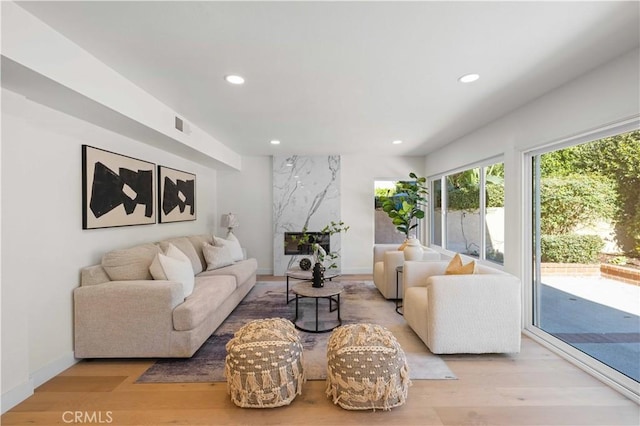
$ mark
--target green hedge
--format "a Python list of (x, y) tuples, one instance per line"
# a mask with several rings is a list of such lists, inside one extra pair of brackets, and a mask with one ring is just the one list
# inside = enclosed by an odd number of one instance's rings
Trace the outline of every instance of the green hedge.
[[(479, 186), (464, 186), (459, 188), (448, 188), (448, 208), (452, 210), (475, 210), (479, 208)], [(504, 207), (504, 185), (486, 184), (486, 207)]]
[(603, 239), (596, 235), (585, 235), (566, 234), (562, 235), (541, 235), (541, 261), (555, 263), (598, 263), (598, 256), (604, 245)]

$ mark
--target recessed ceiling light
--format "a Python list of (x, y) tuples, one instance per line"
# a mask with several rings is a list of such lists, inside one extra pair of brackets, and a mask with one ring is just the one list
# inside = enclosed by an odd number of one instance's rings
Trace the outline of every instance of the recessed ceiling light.
[(402, 144), (403, 141), (401, 140), (395, 140), (391, 142), (393, 143), (391, 144), (397, 145)]
[(225, 75), (225, 80), (230, 83), (236, 85), (240, 85), (244, 83), (245, 82), (244, 78), (238, 75), (227, 75), (226, 77)]
[(470, 83), (475, 81), (479, 79), (480, 78), (479, 74), (468, 74), (461, 76), (458, 80), (459, 82), (464, 83)]
[(273, 145), (279, 145), (280, 143), (280, 141), (278, 140), (272, 140), (269, 142)]

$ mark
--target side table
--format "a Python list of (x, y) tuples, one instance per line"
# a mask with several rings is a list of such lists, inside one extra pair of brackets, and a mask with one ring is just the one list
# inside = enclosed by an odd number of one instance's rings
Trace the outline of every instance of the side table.
[(403, 315), (403, 314), (404, 313), (399, 310), (403, 307), (402, 298), (399, 298), (399, 275), (404, 273), (403, 272), (403, 266), (399, 266), (397, 267), (396, 268), (396, 300), (395, 298), (396, 307), (395, 309), (398, 314)]
[[(296, 294), (295, 301), (295, 316), (293, 323), (297, 329), (308, 332), (315, 333), (329, 332), (341, 325), (342, 323), (340, 312), (340, 295), (344, 289), (342, 285), (338, 283), (329, 282), (325, 282), (323, 287), (316, 288), (307, 282), (300, 282), (292, 285), (292, 291)], [(299, 298), (315, 298), (315, 327), (311, 329), (298, 324), (299, 318)], [(330, 325), (326, 327), (320, 328), (319, 311), (319, 299), (323, 298), (328, 299), (330, 307), (329, 312), (333, 312), (337, 310), (337, 320), (329, 321)], [(335, 307), (331, 308), (333, 303), (335, 303)]]

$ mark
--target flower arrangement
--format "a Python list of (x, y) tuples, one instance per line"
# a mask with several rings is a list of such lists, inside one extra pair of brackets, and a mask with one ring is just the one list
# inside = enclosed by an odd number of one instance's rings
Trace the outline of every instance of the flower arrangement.
[[(327, 269), (337, 268), (337, 265), (335, 261), (339, 256), (338, 252), (334, 251), (326, 252), (319, 243), (312, 243), (311, 245), (313, 252), (314, 263), (320, 263)], [(329, 234), (329, 236), (342, 232), (347, 232), (349, 228), (343, 221), (336, 222), (332, 221), (327, 225), (321, 229), (321, 233)], [(311, 235), (307, 233), (307, 228), (305, 227), (302, 231), (302, 236), (298, 240), (298, 246), (311, 243)]]

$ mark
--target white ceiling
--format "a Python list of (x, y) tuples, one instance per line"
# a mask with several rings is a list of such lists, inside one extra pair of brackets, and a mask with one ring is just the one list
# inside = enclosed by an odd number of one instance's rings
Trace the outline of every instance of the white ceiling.
[[(640, 45), (639, 2), (178, 2), (45, 2), (19, 2), (23, 7), (224, 144), (243, 155), (299, 154), (304, 155), (365, 153), (384, 155), (423, 155), (474, 130), (595, 67)], [(222, 77), (233, 72), (246, 78), (244, 86), (230, 86)], [(461, 85), (456, 78), (469, 72), (480, 73), (480, 81)], [(271, 139), (281, 139), (279, 147), (268, 144)], [(395, 138), (405, 141), (400, 145), (390, 144)]]

